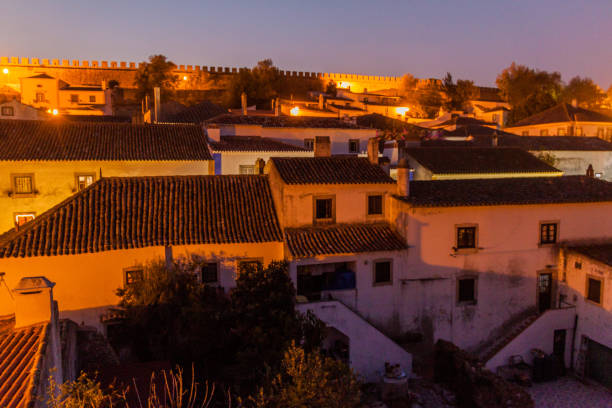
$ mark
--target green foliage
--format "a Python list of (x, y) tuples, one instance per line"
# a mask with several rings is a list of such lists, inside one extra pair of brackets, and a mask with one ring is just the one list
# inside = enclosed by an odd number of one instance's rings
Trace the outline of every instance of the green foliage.
[(107, 390), (103, 390), (99, 382), (94, 378), (89, 377), (86, 373), (81, 373), (79, 377), (74, 381), (61, 384), (57, 384), (52, 376), (49, 379), (49, 385), (47, 389), (47, 406), (50, 408), (104, 408), (123, 407), (125, 402), (125, 394), (116, 389), (112, 388)]
[(438, 89), (432, 87), (425, 89), (418, 95), (418, 102), (424, 115), (429, 118), (435, 118), (437, 115), (442, 105), (442, 98)]
[(328, 82), (325, 89), (325, 93), (332, 96), (337, 96), (337, 85), (335, 81), (332, 80)]
[(561, 95), (561, 99), (563, 102), (570, 103), (574, 100), (576, 100), (579, 106), (586, 108), (593, 108), (598, 106), (603, 102), (605, 95), (593, 81), (592, 78), (576, 76), (570, 80), (570, 81), (564, 88)]
[(284, 354), (281, 368), (268, 387), (260, 389), (256, 395), (249, 398), (249, 405), (255, 408), (355, 408), (361, 405), (361, 399), (360, 382), (354, 372), (342, 362), (331, 358), (321, 356), (318, 352), (306, 353), (304, 349), (292, 343)]
[[(160, 261), (150, 263), (144, 268), (146, 278), (142, 281), (118, 290), (119, 304), (125, 318), (124, 331), (119, 337), (133, 341), (130, 345), (140, 360), (169, 360), (175, 363), (184, 364), (199, 363), (197, 368), (207, 376), (214, 374), (224, 363), (223, 356), (227, 351), (230, 322), (228, 312), (230, 305), (228, 299), (215, 288), (200, 283), (194, 273), (198, 267), (199, 257), (192, 257), (191, 261), (177, 262), (170, 270)], [(184, 264), (190, 265), (187, 269)]]
[(509, 114), (509, 124), (515, 123), (524, 118), (554, 106), (560, 98), (562, 88), (561, 75), (557, 72), (550, 73), (545, 71), (535, 70), (522, 65), (513, 64), (501, 72), (498, 76), (496, 80), (497, 85), (512, 108)]
[(153, 97), (153, 89), (160, 86), (161, 97), (162, 101), (167, 100), (176, 85), (178, 77), (172, 73), (176, 66), (173, 62), (168, 60), (164, 55), (153, 55), (149, 57), (149, 62), (144, 62), (138, 69), (134, 84), (137, 89), (137, 98), (142, 99), (146, 96)]
[(447, 73), (443, 81), (442, 90), (446, 97), (442, 104), (442, 106), (447, 112), (459, 110), (464, 110), (466, 102), (476, 96), (477, 90), (472, 80), (457, 80), (457, 83), (454, 83), (451, 73)]
[(296, 77), (290, 77), (282, 75), (277, 67), (274, 66), (271, 59), (266, 59), (258, 62), (256, 66), (249, 70), (245, 69), (236, 74), (231, 77), (225, 99), (226, 104), (230, 107), (238, 107), (241, 103), (241, 94), (244, 92), (247, 96), (247, 101), (249, 105), (255, 105), (259, 108), (269, 108), (271, 100), (277, 97), (293, 95), (304, 95), (309, 91), (323, 91), (322, 81), (318, 79), (308, 79)]

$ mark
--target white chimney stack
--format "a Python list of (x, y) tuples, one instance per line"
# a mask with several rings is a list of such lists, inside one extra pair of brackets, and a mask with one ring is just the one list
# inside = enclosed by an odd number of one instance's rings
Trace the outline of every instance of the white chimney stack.
[(221, 129), (217, 127), (214, 128), (210, 127), (206, 129), (206, 131), (209, 141), (221, 142), (220, 141), (220, 137)]
[(331, 144), (329, 136), (316, 136), (314, 142), (314, 157), (331, 157)]
[(324, 97), (322, 93), (319, 94), (318, 103), (318, 107), (320, 110), (324, 110), (325, 108), (325, 102)]
[(410, 181), (410, 169), (409, 164), (407, 159), (403, 158), (398, 162), (397, 171), (397, 195), (401, 197), (409, 197)]
[(29, 326), (38, 323), (49, 322), (52, 320), (54, 311), (53, 292), (53, 288), (56, 284), (43, 277), (25, 277), (20, 280), (17, 286), (13, 291), (15, 295), (15, 328)]
[(247, 96), (245, 92), (242, 92), (241, 97), (241, 102), (242, 114), (246, 116), (248, 112), (247, 111)]

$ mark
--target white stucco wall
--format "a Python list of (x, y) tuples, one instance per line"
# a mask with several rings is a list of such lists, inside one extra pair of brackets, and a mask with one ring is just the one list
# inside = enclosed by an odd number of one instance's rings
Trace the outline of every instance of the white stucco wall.
[(536, 156), (543, 153), (547, 153), (553, 155), (557, 160), (555, 167), (563, 171), (565, 175), (585, 175), (589, 164), (592, 165), (595, 173), (601, 173), (604, 180), (612, 181), (612, 151), (531, 151)]
[[(224, 152), (212, 152), (214, 153), (220, 154), (221, 166), (221, 174), (240, 174), (239, 170), (241, 165), (253, 166), (258, 159), (263, 159), (266, 163), (272, 157), (313, 157), (314, 155), (313, 151), (299, 152), (301, 151), (289, 152), (285, 151), (281, 152), (232, 152), (226, 151)], [(216, 159), (215, 161), (215, 167), (217, 167)]]

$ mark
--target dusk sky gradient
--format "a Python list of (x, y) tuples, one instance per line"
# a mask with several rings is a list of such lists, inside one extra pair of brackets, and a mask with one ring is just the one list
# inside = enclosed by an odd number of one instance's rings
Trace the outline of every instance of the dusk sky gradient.
[(252, 67), (259, 59), (270, 58), (283, 70), (353, 73), (375, 75), (400, 75), (409, 72), (418, 77), (442, 77), (448, 70), (456, 78), (473, 79), (477, 85), (494, 85), (497, 74), (514, 61), (536, 68), (560, 72), (565, 82), (575, 75), (588, 76), (606, 90), (612, 83), (612, 0), (558, 1), (547, 0), (399, 1), (337, 1), (331, 0), (285, 1), (174, 1), (108, 0), (103, 2), (63, 0), (48, 1), (3, 0), (0, 56), (130, 61), (139, 62), (156, 53), (164, 54), (177, 64), (194, 65)]

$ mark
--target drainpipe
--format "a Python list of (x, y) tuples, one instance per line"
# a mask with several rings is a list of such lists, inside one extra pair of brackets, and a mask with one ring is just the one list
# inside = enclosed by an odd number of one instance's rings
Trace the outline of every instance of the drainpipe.
[(574, 361), (575, 345), (576, 337), (578, 322), (578, 314), (576, 314), (575, 317), (573, 331), (572, 340), (571, 351), (570, 364), (570, 368), (573, 372), (574, 366)]

